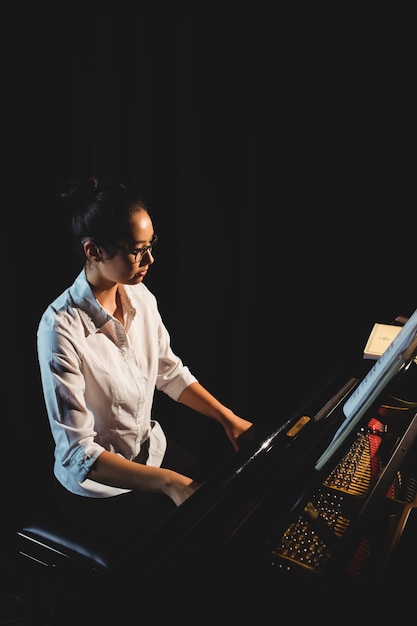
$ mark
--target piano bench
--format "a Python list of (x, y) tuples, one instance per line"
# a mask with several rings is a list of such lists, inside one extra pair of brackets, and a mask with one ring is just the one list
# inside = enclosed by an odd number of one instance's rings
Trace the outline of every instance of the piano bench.
[[(101, 540), (68, 526), (63, 518), (56, 512), (50, 512), (32, 522), (23, 525), (16, 531), (17, 555), (17, 566), (22, 569), (25, 585), (25, 626), (42, 626), (44, 622), (43, 616), (45, 599), (52, 604), (64, 596), (74, 599), (74, 604), (63, 603), (65, 612), (70, 611), (69, 606), (85, 606), (96, 616), (103, 612), (103, 618), (108, 619), (111, 613), (107, 604), (110, 594), (106, 590), (111, 588), (113, 576), (117, 577), (117, 564), (123, 556), (120, 546), (105, 540)], [(77, 613), (83, 615), (83, 609)]]

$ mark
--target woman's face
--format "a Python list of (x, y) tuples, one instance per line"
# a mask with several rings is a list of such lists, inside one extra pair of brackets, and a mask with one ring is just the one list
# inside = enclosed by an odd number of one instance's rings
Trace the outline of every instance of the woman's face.
[(152, 255), (152, 247), (156, 239), (151, 218), (145, 209), (140, 208), (131, 216), (130, 231), (130, 236), (128, 241), (122, 242), (115, 247), (115, 252), (110, 258), (105, 251), (100, 249), (101, 255), (98, 265), (102, 278), (114, 282), (125, 284), (136, 284), (142, 282), (146, 275), (150, 265), (154, 264), (154, 259)]

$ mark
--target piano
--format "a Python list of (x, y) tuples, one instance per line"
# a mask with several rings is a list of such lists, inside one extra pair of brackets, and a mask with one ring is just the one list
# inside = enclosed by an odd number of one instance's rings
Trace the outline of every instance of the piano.
[[(203, 584), (200, 579), (214, 577), (213, 598), (217, 597), (219, 585), (229, 590), (230, 581), (234, 582), (234, 596), (240, 598), (242, 618), (263, 618), (266, 624), (279, 603), (279, 617), (304, 622), (318, 602), (343, 608), (343, 616), (360, 606), (361, 614), (375, 617), (375, 604), (379, 606), (411, 513), (417, 505), (417, 344), (414, 340), (412, 349), (383, 381), (352, 420), (346, 418), (345, 408), (375, 371), (376, 364), (364, 360), (354, 366), (349, 364), (333, 375), (289, 418), (274, 427), (254, 425), (242, 438), (241, 449), (234, 460), (221, 468), (190, 498), (133, 550), (174, 578), (179, 564), (194, 574), (197, 589)], [(230, 614), (236, 616), (234, 605)]]

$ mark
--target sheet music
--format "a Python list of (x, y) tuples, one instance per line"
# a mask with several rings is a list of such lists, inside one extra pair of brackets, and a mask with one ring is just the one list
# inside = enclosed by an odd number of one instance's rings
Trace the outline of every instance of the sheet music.
[(389, 370), (409, 346), (417, 332), (417, 309), (403, 327), (371, 369), (358, 387), (346, 402), (343, 408), (344, 415), (348, 418), (355, 414), (373, 391), (375, 386), (378, 382)]
[(413, 356), (417, 349), (417, 309), (395, 338), (342, 407), (345, 418), (334, 436), (332, 441), (325, 452), (321, 456), (315, 466), (319, 471), (331, 457), (336, 449), (365, 413), (369, 409), (386, 386), (400, 370), (403, 365)]

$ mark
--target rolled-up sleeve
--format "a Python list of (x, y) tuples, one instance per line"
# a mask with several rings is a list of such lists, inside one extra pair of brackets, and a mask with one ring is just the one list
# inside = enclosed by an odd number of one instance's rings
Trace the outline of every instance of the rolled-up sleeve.
[(52, 432), (56, 443), (55, 456), (56, 465), (60, 464), (72, 473), (74, 481), (81, 483), (85, 480), (93, 464), (105, 448), (95, 441), (96, 433), (94, 426), (94, 417), (87, 407), (85, 401), (85, 379), (80, 369), (81, 362), (73, 340), (69, 339), (66, 332), (56, 328), (54, 319), (50, 317), (44, 317), (38, 332), (38, 350), (41, 376), (44, 393), (44, 398)]

